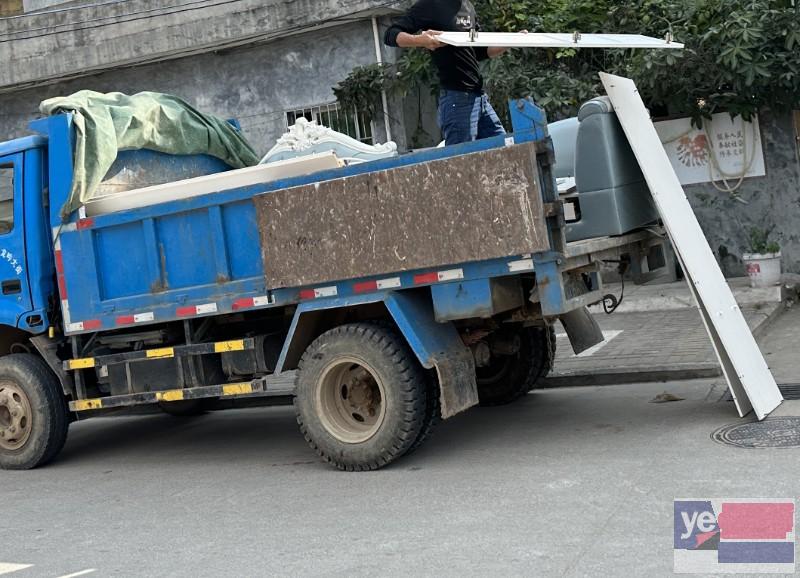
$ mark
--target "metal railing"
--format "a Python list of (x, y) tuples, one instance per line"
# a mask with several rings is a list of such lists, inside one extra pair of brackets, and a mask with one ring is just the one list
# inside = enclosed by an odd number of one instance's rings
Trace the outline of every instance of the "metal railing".
[(373, 136), (373, 128), (371, 115), (367, 112), (355, 109), (349, 110), (344, 109), (336, 102), (327, 104), (287, 111), (285, 117), (287, 129), (295, 124), (297, 118), (304, 118), (336, 131), (347, 135), (366, 144), (374, 145)]

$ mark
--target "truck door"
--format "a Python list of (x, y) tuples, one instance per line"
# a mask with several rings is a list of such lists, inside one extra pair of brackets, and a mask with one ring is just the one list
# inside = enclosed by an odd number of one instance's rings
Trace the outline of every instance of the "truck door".
[(23, 211), (23, 153), (0, 157), (0, 323), (16, 327), (21, 316), (31, 310), (31, 301), (26, 268)]

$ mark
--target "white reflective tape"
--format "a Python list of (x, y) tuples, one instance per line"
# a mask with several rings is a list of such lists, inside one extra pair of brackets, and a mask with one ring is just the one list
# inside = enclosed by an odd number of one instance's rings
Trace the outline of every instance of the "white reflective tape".
[(314, 290), (316, 298), (329, 297), (334, 297), (338, 295), (337, 287), (333, 286), (329, 287), (318, 288)]
[(532, 259), (526, 259), (508, 263), (509, 271), (511, 272), (532, 271), (534, 268), (534, 264)]
[(388, 278), (390, 279), (377, 280), (377, 288), (382, 290), (384, 289), (401, 288), (401, 282), (400, 278)]
[(462, 269), (458, 269), (452, 270), (438, 272), (438, 281), (442, 282), (447, 281), (459, 280), (464, 278), (464, 274)]
[(29, 564), (23, 564), (1, 563), (0, 561), (0, 575), (8, 574), (26, 569), (33, 566)]
[(66, 575), (64, 575), (57, 578), (75, 578), (93, 573), (97, 571), (96, 569), (88, 569), (81, 571)]
[(146, 312), (148, 313), (135, 314), (133, 317), (135, 323), (149, 322), (154, 321), (154, 312)]
[(71, 323), (67, 324), (67, 331), (68, 333), (77, 332), (83, 331), (84, 327), (83, 321), (78, 323)]
[(216, 303), (209, 303), (211, 304), (198, 305), (196, 308), (196, 314), (199, 315), (211, 313), (215, 313), (219, 310)]
[(263, 296), (261, 297), (257, 297), (253, 298), (253, 305), (257, 307), (269, 305), (274, 303), (274, 297), (270, 296)]
[(69, 326), (71, 323), (71, 317), (70, 313), (69, 304), (67, 300), (61, 300), (62, 312), (62, 318), (66, 328), (67, 326), (67, 331), (70, 331)]
[(512, 146), (515, 144), (515, 140), (514, 137), (508, 137), (506, 138), (505, 139), (505, 146)]

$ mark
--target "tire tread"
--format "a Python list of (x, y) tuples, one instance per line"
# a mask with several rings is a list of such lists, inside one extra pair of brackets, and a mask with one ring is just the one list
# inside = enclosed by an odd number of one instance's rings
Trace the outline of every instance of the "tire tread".
[(365, 341), (375, 345), (378, 351), (392, 366), (392, 381), (390, 386), (398, 389), (398, 394), (405, 404), (402, 410), (404, 415), (398, 420), (399, 424), (392, 445), (381, 449), (371, 458), (360, 462), (347, 459), (323, 448), (316, 442), (305, 421), (299, 407), (297, 397), (295, 397), (296, 416), (300, 430), (310, 447), (326, 462), (339, 469), (346, 471), (364, 471), (375, 470), (385, 466), (407, 453), (419, 436), (425, 416), (426, 404), (426, 393), (422, 371), (406, 345), (395, 331), (385, 325), (377, 323), (364, 322), (339, 326), (323, 334), (312, 343), (300, 359), (297, 372), (302, 375), (304, 370), (313, 364), (315, 355), (328, 344), (336, 341), (352, 339), (356, 341), (352, 346), (358, 347), (357, 341)]
[[(44, 412), (36, 415), (37, 419), (44, 419), (45, 425), (46, 437), (40, 447), (29, 456), (20, 458), (21, 454), (0, 455), (0, 467), (7, 469), (23, 470), (36, 468), (50, 463), (62, 450), (66, 442), (70, 421), (67, 403), (57, 379), (43, 360), (32, 354), (11, 354), (0, 359), (0, 372), (19, 372), (28, 383), (37, 388), (42, 395)], [(34, 412), (36, 412), (34, 400), (29, 400)]]

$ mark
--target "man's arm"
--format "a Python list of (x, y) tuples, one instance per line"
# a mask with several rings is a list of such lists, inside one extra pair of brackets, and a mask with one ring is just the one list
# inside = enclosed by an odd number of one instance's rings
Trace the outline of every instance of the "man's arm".
[[(444, 45), (435, 38), (442, 32), (434, 30), (427, 30), (431, 25), (431, 21), (426, 15), (433, 8), (431, 0), (422, 0), (409, 9), (407, 13), (394, 21), (391, 27), (387, 30), (384, 40), (385, 44), (395, 47), (410, 48), (418, 47), (435, 50)], [(420, 30), (426, 30), (418, 35)]]
[(428, 30), (427, 31), (414, 35), (404, 32), (400, 32), (396, 38), (396, 46), (404, 48), (415, 48), (413, 47), (425, 48), (432, 51), (445, 46), (436, 37), (442, 33), (440, 31)]
[[(507, 47), (487, 47), (486, 50), (486, 58), (492, 59), (500, 56), (507, 52), (510, 49)], [(522, 34), (528, 34), (528, 30), (523, 30), (519, 32)], [(479, 58), (479, 60), (483, 58)]]
[(509, 50), (509, 48), (503, 47), (478, 47), (474, 49), (478, 61), (484, 61), (484, 60), (497, 58)]

